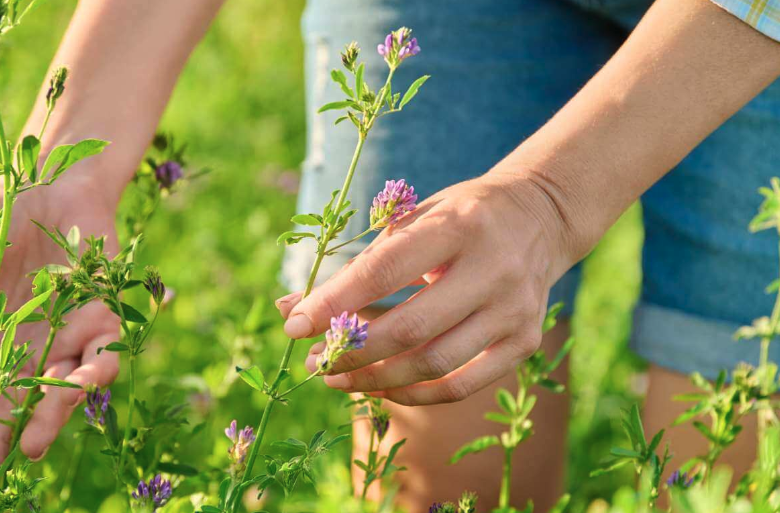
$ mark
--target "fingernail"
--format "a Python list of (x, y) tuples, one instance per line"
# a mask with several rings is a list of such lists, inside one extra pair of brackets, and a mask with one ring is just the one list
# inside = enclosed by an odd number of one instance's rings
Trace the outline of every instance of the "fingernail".
[(275, 305), (277, 309), (281, 309), (281, 306), (286, 303), (290, 302), (298, 296), (300, 295), (300, 292), (294, 292), (280, 298), (275, 301)]
[(330, 387), (341, 390), (347, 390), (351, 388), (351, 381), (347, 374), (340, 374), (336, 375), (325, 375), (324, 380), (325, 384)]
[(47, 446), (39, 456), (34, 458), (30, 456), (30, 460), (34, 462), (37, 462), (43, 459), (46, 455), (49, 449)]
[(297, 314), (287, 319), (284, 325), (284, 332), (290, 337), (296, 339), (306, 338), (312, 333), (314, 328), (311, 320), (304, 314)]

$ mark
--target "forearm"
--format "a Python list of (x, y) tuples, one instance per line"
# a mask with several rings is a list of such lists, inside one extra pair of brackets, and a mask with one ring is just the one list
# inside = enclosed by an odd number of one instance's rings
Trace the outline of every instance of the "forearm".
[[(135, 169), (152, 137), (179, 74), (192, 50), (202, 36), (224, 0), (81, 0), (51, 66), (67, 65), (71, 72), (66, 88), (49, 123), (43, 143), (45, 152), (56, 144), (71, 143), (87, 137), (106, 139), (113, 142), (103, 154), (92, 161), (88, 172), (99, 172), (106, 186), (106, 193), (118, 197)], [(48, 87), (48, 81), (43, 86), (24, 133), (37, 133), (45, 115), (45, 97)]]
[(519, 172), (545, 192), (560, 218), (570, 265), (583, 256), (625, 209), (656, 181), (672, 168), (709, 134), (780, 75), (780, 45), (706, 0), (658, 0), (625, 44), (598, 74), (547, 124), (495, 168), (497, 172)]

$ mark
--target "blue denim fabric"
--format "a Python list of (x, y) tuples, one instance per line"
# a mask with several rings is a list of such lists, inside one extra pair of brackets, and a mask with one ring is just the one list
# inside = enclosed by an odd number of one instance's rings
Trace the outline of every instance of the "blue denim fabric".
[[(414, 28), (423, 51), (399, 69), (395, 90), (401, 90), (422, 73), (433, 75), (404, 114), (382, 119), (369, 136), (350, 194), (351, 203), (364, 215), (349, 226), (345, 239), (365, 229), (371, 199), (389, 178), (407, 178), (422, 199), (447, 186), (482, 174), (542, 125), (607, 61), (650, 4), (649, 0), (481, 0), (466, 2), (439, 0), (404, 2), (395, 0), (310, 0), (302, 23), (306, 47), (308, 145), (299, 204), (300, 212), (318, 211), (342, 181), (357, 137), (349, 124), (333, 126), (337, 113), (315, 114), (318, 106), (341, 98), (339, 88), (329, 80), (329, 70), (339, 66), (339, 50), (354, 38), (362, 45), (368, 83), (376, 87), (383, 80), (386, 68), (374, 49), (388, 31), (403, 25)], [(685, 372), (696, 370), (710, 376), (740, 360), (757, 358), (755, 344), (732, 342), (733, 329), (771, 311), (771, 300), (762, 290), (776, 275), (777, 247), (771, 234), (750, 235), (746, 228), (760, 200), (755, 190), (780, 171), (780, 81), (771, 86), (713, 134), (643, 198), (646, 238), (643, 258), (644, 290), (635, 325), (634, 348), (652, 362)], [(302, 289), (314, 254), (310, 245), (300, 244), (288, 250), (283, 275), (291, 289)], [(577, 277), (575, 269), (551, 292), (551, 298), (572, 304)], [(325, 261), (323, 280), (366, 246), (364, 241)], [(388, 306), (405, 300), (414, 290), (404, 290), (381, 302)]]

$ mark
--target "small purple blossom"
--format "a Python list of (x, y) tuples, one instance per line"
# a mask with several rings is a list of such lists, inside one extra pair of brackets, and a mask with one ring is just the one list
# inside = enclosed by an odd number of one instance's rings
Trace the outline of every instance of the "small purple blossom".
[(132, 493), (132, 497), (135, 501), (137, 507), (148, 509), (150, 506), (152, 513), (167, 503), (172, 494), (172, 487), (169, 480), (163, 480), (161, 475), (157, 474), (154, 478), (150, 479), (148, 482), (140, 481), (136, 490)]
[(183, 177), (183, 170), (180, 162), (172, 161), (167, 161), (160, 165), (155, 170), (155, 176), (159, 184), (160, 189), (171, 189), (175, 183)]
[(363, 348), (368, 335), (367, 331), (368, 327), (368, 322), (361, 324), (356, 313), (351, 318), (347, 312), (343, 312), (340, 316), (331, 318), (331, 329), (326, 332), (326, 348), (320, 355), (318, 359), (319, 368), (322, 372), (326, 372), (330, 370), (341, 355), (352, 350)]
[(666, 482), (669, 487), (675, 487), (688, 488), (693, 484), (694, 480), (694, 476), (689, 477), (687, 472), (680, 472), (679, 470), (675, 470), (667, 480)]
[(380, 441), (383, 439), (389, 429), (390, 421), (389, 417), (381, 416), (374, 416), (370, 419)]
[(401, 62), (407, 58), (418, 54), (421, 50), (416, 38), (411, 37), (411, 29), (404, 27), (392, 32), (386, 36), (385, 40), (377, 46), (377, 51), (385, 60), (391, 68), (397, 67)]
[(232, 446), (228, 449), (228, 454), (231, 461), (231, 465), (230, 469), (232, 475), (237, 477), (243, 475), (245, 468), (245, 461), (251, 446), (256, 438), (253, 432), (253, 427), (247, 426), (242, 430), (238, 430), (237, 425), (237, 421), (233, 420), (228, 428), (225, 429), (225, 435), (233, 442)]
[(88, 390), (86, 397), (87, 406), (85, 408), (86, 419), (89, 424), (99, 428), (105, 425), (105, 415), (108, 409), (111, 393), (107, 388), (102, 394), (99, 387), (94, 387)]
[(414, 192), (414, 187), (408, 185), (403, 178), (397, 181), (393, 180), (386, 181), (384, 189), (377, 194), (372, 203), (370, 210), (370, 226), (375, 229), (380, 229), (395, 223), (405, 214), (415, 209), (418, 196)]
[(455, 505), (450, 502), (440, 503), (442, 502), (434, 502), (430, 507), (428, 513), (456, 513)]

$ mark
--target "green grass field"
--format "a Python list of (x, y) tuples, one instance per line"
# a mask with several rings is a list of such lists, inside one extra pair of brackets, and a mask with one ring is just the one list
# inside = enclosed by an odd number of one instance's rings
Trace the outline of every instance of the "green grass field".
[[(204, 431), (183, 449), (191, 461), (221, 468), (228, 443), (221, 431), (239, 411), (243, 422), (257, 424), (263, 400), (227, 378), (233, 366), (254, 363), (270, 369), (277, 362), (285, 340), (273, 301), (284, 292), (277, 281), (282, 251), (275, 244), (276, 235), (286, 229), (294, 207), (295, 195), (281, 191), (277, 183), (296, 173), (304, 157), (303, 51), (299, 28), (303, 0), (229, 1), (185, 70), (160, 127), (188, 143), (190, 162), (214, 170), (170, 199), (150, 224), (142, 260), (156, 264), (178, 298), (159, 324), (141, 369), (143, 392), (148, 400), (168, 394), (192, 404), (191, 424), (204, 423)], [(583, 511), (591, 498), (608, 495), (631, 476), (623, 473), (592, 479), (588, 475), (619, 437), (619, 411), (634, 401), (630, 387), (641, 365), (626, 350), (631, 310), (639, 293), (640, 208), (632, 208), (585, 263), (582, 289), (577, 300), (574, 327), (577, 343), (573, 355), (571, 393), (574, 399), (571, 421), (569, 487), (574, 496), (571, 511)], [(0, 44), (0, 109), (11, 134), (18, 134), (76, 2), (72, 0), (44, 0), (36, 11)], [(312, 386), (283, 413), (292, 422), (272, 422), (269, 439), (311, 436), (309, 426), (338, 426), (348, 421), (342, 395), (318, 385)], [(111, 493), (113, 482), (94, 440), (81, 463), (73, 502), (85, 511), (118, 512), (116, 503), (100, 501)], [(329, 459), (319, 498), (311, 490), (285, 505), (283, 511), (338, 511), (349, 491), (345, 481), (347, 460), (346, 446)], [(74, 437), (84, 423), (77, 414), (45, 461), (45, 474), (53, 477), (43, 483), (44, 495), (53, 512), (65, 467), (73, 461)], [(117, 397), (124, 397), (125, 374), (112, 389)], [(305, 348), (299, 346), (292, 361), (301, 363)], [(303, 378), (306, 371), (296, 362), (295, 378)], [(203, 484), (191, 483), (193, 491)]]

